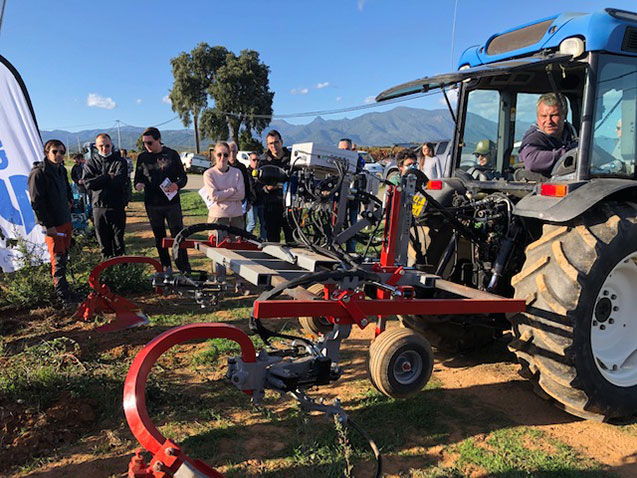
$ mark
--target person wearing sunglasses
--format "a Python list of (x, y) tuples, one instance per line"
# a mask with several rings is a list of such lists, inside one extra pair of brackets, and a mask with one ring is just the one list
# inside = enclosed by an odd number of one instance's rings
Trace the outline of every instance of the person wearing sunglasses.
[[(205, 171), (203, 176), (204, 186), (208, 197), (213, 203), (209, 210), (208, 223), (220, 224), (244, 230), (244, 221), (242, 203), (245, 196), (245, 189), (243, 176), (241, 170), (229, 165), (230, 148), (227, 142), (221, 141), (215, 144), (213, 156), (215, 161), (214, 166)], [(223, 282), (225, 278), (225, 266), (213, 263), (213, 272), (217, 280)], [(226, 231), (216, 230), (215, 234), (217, 245), (228, 236)]]
[(474, 151), (473, 154), (476, 159), (476, 166), (480, 168), (487, 168), (492, 167), (492, 163), (494, 148), (495, 150), (494, 144), (491, 140), (487, 139), (483, 139), (478, 142)]
[(406, 149), (399, 152), (396, 156), (397, 165), (400, 173), (400, 175), (394, 175), (388, 180), (390, 184), (396, 185), (400, 185), (402, 176), (404, 176), (408, 172), (413, 169), (418, 169), (417, 158), (417, 154), (410, 149)]
[(44, 146), (45, 157), (43, 161), (35, 163), (28, 177), (28, 188), (32, 207), (37, 222), (42, 228), (46, 235), (45, 240), (51, 260), (51, 266), (55, 295), (60, 304), (65, 307), (73, 307), (75, 303), (66, 276), (66, 272), (72, 231), (71, 220), (72, 193), (64, 163), (65, 147), (61, 141), (53, 139), (46, 142)]
[[(187, 184), (187, 177), (178, 153), (174, 150), (163, 145), (161, 141), (161, 135), (158, 129), (154, 127), (148, 127), (142, 134), (142, 139), (145, 150), (137, 158), (134, 180), (135, 190), (144, 192), (144, 203), (154, 237), (161, 264), (165, 270), (171, 270), (171, 261), (168, 249), (162, 247), (163, 238), (166, 237), (166, 223), (173, 238), (183, 229), (183, 216), (181, 207), (179, 190)], [(186, 249), (181, 248), (175, 261), (179, 269), (184, 272), (191, 272)]]
[(250, 234), (256, 229), (257, 221), (260, 225), (260, 231), (259, 235), (261, 242), (266, 240), (265, 228), (262, 224), (266, 221), (263, 214), (262, 196), (259, 192), (256, 186), (256, 180), (253, 175), (253, 171), (257, 169), (259, 158), (258, 154), (255, 152), (251, 152), (249, 156), (249, 165), (246, 169), (250, 182), (250, 187), (254, 194), (253, 196), (252, 207), (249, 208), (246, 215), (247, 222), (246, 229)]

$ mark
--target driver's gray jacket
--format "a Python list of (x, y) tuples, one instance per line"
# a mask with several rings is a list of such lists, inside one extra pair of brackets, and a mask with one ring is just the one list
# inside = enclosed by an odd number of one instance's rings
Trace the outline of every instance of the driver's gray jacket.
[(522, 140), (519, 156), (519, 160), (524, 163), (525, 169), (543, 174), (548, 176), (558, 159), (562, 156), (570, 149), (576, 146), (575, 139), (572, 133), (572, 128), (569, 124), (565, 122), (563, 132), (560, 139), (545, 133), (535, 124), (526, 132)]

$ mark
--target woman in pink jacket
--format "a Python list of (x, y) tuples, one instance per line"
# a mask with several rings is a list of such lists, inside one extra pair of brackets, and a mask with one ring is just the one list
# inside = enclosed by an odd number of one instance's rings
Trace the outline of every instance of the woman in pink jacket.
[[(215, 144), (214, 152), (215, 165), (207, 170), (203, 176), (204, 184), (208, 197), (213, 203), (209, 210), (208, 221), (210, 223), (227, 225), (244, 229), (244, 219), (242, 209), (242, 201), (245, 195), (244, 181), (240, 170), (229, 165), (229, 144), (223, 141)], [(225, 275), (225, 268), (217, 263), (213, 271), (220, 281)], [(228, 234), (224, 231), (216, 231), (216, 239), (219, 244)]]

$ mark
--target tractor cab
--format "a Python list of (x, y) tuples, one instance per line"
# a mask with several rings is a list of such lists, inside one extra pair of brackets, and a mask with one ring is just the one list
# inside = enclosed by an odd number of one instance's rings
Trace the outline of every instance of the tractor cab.
[[(598, 178), (615, 180), (606, 185), (602, 194), (609, 195), (625, 190), (630, 195), (634, 194), (637, 103), (637, 14), (613, 9), (593, 14), (564, 14), (547, 18), (491, 36), (484, 44), (468, 48), (459, 59), (459, 71), (416, 80), (387, 90), (376, 98), (380, 101), (441, 88), (447, 98), (449, 90), (457, 90), (458, 104), (455, 112), (451, 111), (455, 124), (452, 160), (448, 162), (445, 177), (460, 179), (463, 186), (473, 190), (500, 190), (519, 198), (531, 195), (551, 195), (556, 189), (539, 184), (560, 182), (559, 195), (540, 203), (523, 201), (518, 207), (521, 216), (538, 217), (539, 213), (557, 205), (565, 195)], [(560, 93), (566, 101), (566, 125), (576, 140), (568, 152), (556, 162), (550, 174), (538, 174), (527, 170), (518, 155), (524, 134), (535, 126), (537, 100), (543, 93)], [(580, 207), (566, 214), (573, 217), (584, 211)]]

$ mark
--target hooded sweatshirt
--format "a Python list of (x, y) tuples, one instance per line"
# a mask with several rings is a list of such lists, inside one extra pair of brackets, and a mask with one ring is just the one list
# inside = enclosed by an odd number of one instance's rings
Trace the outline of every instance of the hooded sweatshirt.
[(563, 131), (560, 138), (549, 135), (544, 132), (535, 124), (526, 132), (522, 140), (519, 156), (519, 158), (524, 164), (526, 169), (532, 171), (541, 173), (548, 176), (557, 160), (567, 152), (571, 148), (576, 146), (573, 135), (571, 133), (571, 126), (565, 122)]

